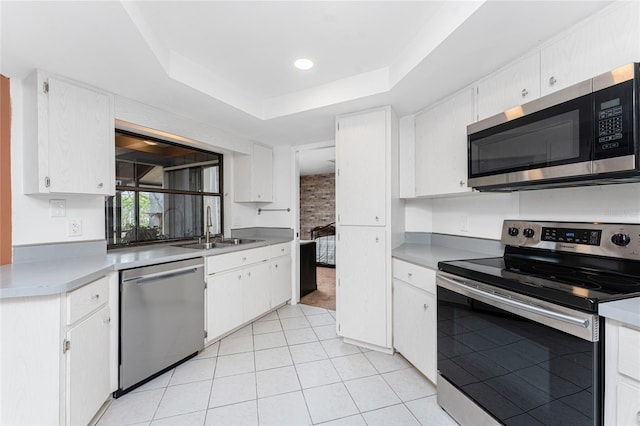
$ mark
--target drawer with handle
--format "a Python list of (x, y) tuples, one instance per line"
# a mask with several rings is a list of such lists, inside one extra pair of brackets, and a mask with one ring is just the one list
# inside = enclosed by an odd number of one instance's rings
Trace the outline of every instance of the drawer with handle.
[(244, 250), (223, 254), (206, 257), (206, 270), (208, 275), (214, 274), (219, 272), (237, 268), (267, 260), (270, 258), (270, 247), (268, 246)]
[(67, 324), (71, 324), (75, 322), (108, 302), (108, 296), (109, 282), (107, 277), (105, 276), (73, 291), (67, 294)]
[(282, 256), (289, 256), (291, 253), (291, 244), (289, 243), (282, 243), (284, 244), (279, 244), (271, 246), (270, 247), (271, 254), (271, 258), (274, 258)]
[(397, 259), (393, 259), (393, 277), (400, 280), (413, 285), (416, 287), (434, 294), (436, 293), (436, 288), (435, 279), (436, 271)]

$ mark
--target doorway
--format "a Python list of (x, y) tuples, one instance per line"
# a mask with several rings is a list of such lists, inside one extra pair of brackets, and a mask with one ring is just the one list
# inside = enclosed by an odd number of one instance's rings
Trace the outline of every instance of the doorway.
[(301, 147), (298, 157), (299, 171), (299, 220), (300, 240), (300, 303), (332, 310), (336, 310), (335, 227), (335, 147), (333, 141), (329, 143), (306, 148)]

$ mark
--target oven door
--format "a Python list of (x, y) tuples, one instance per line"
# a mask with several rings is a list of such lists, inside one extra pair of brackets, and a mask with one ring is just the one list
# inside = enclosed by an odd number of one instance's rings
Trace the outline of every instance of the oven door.
[[(599, 319), (597, 315), (572, 310), (445, 273), (439, 272), (437, 278), (437, 304), (438, 400), (441, 406), (462, 424), (487, 424), (496, 423), (526, 425), (602, 425), (602, 339), (599, 335)], [(479, 413), (486, 416), (485, 423), (478, 417)], [(472, 404), (478, 413), (465, 407)]]

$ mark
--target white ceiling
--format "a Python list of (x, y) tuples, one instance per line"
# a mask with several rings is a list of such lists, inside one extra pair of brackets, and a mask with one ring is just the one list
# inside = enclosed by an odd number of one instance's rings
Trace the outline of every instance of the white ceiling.
[[(101, 87), (114, 93), (263, 143), (300, 145), (333, 139), (335, 115), (390, 103), (401, 116), (416, 111), (492, 71), (609, 3), (601, 1), (358, 1), (352, 2), (312, 1), (157, 1), (123, 2), (116, 1), (38, 2), (1, 0), (0, 5), (0, 72), (11, 78), (23, 78), (35, 67)], [(307, 73), (292, 69), (291, 62), (301, 55), (315, 60), (316, 67)]]

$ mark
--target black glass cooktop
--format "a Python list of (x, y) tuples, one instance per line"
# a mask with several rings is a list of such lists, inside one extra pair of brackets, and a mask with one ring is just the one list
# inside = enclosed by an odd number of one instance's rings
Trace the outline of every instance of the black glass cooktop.
[(598, 303), (631, 297), (640, 296), (640, 266), (635, 262), (628, 264), (618, 261), (607, 266), (612, 269), (603, 269), (602, 260), (565, 256), (558, 257), (514, 256), (505, 255), (505, 257), (440, 262), (438, 266), (443, 271), (562, 305), (596, 313)]

